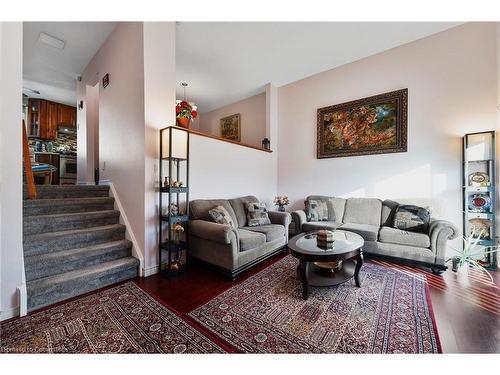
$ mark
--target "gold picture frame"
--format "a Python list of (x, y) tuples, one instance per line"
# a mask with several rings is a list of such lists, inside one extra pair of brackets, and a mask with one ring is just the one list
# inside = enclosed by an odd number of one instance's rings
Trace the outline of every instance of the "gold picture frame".
[(238, 114), (234, 114), (220, 119), (220, 137), (226, 139), (233, 141), (241, 142), (241, 117), (239, 113)]

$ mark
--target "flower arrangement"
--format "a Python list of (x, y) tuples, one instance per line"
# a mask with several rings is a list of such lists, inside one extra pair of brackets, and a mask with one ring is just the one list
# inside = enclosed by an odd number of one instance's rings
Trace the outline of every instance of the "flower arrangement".
[(197, 117), (198, 113), (197, 112), (197, 107), (193, 102), (189, 102), (182, 100), (177, 100), (176, 103), (176, 119), (187, 118), (188, 120), (192, 120)]
[(274, 205), (278, 206), (280, 211), (284, 211), (285, 207), (286, 206), (290, 203), (289, 198), (285, 195), (281, 195), (283, 196), (276, 196), (274, 199)]

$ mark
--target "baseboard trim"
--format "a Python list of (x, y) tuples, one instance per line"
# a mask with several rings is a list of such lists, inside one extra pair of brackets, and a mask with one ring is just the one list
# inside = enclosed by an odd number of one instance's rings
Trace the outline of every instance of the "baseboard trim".
[(0, 321), (2, 321), (10, 319), (15, 317), (20, 316), (20, 307), (18, 306), (16, 307), (14, 307), (8, 310), (1, 311), (0, 314)]
[(120, 217), (119, 222), (126, 227), (125, 237), (132, 242), (132, 254), (135, 258), (139, 259), (140, 264), (139, 267), (139, 277), (145, 277), (144, 260), (143, 254), (139, 246), (135, 236), (131, 228), (131, 226), (117, 192), (112, 182), (108, 180), (101, 180), (99, 184), (102, 185), (109, 185), (110, 196), (114, 198), (115, 202), (115, 207), (120, 213)]

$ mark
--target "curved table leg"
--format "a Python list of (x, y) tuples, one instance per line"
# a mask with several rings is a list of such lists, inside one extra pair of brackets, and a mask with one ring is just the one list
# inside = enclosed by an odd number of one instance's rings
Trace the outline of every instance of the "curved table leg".
[(357, 287), (361, 287), (361, 284), (359, 278), (359, 272), (364, 262), (363, 259), (364, 259), (362, 251), (360, 251), (359, 255), (355, 257), (356, 263), (354, 274), (354, 276), (355, 282)]
[(301, 259), (298, 267), (298, 271), (301, 283), (302, 283), (302, 296), (303, 300), (307, 300), (308, 296), (308, 292), (307, 273), (307, 262)]

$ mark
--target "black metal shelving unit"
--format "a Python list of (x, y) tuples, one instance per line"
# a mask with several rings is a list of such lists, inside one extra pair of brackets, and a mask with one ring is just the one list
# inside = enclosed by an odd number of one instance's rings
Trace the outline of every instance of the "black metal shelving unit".
[[(160, 149), (159, 172), (160, 183), (159, 196), (159, 256), (160, 272), (170, 277), (183, 271), (187, 267), (188, 249), (189, 193), (189, 132), (182, 128), (175, 126), (170, 126), (160, 130)], [(183, 225), (184, 232), (179, 235), (183, 239), (176, 239), (173, 230), (175, 224)], [(174, 181), (183, 181), (183, 187), (172, 187)], [(172, 205), (177, 205), (177, 214), (172, 209)], [(168, 185), (165, 186), (164, 177), (168, 177)]]
[[(489, 228), (489, 230), (484, 232), (483, 237), (478, 243), (483, 246), (494, 246), (497, 244), (496, 223), (496, 202), (495, 169), (495, 131), (485, 131), (487, 132), (468, 133), (463, 138), (463, 231), (464, 235), (470, 234), (474, 226), (474, 223), (481, 223), (484, 228)], [(485, 268), (496, 269), (498, 262), (496, 254), (485, 254)], [(471, 177), (478, 174), (480, 179), (484, 178), (485, 182), (471, 182)]]

